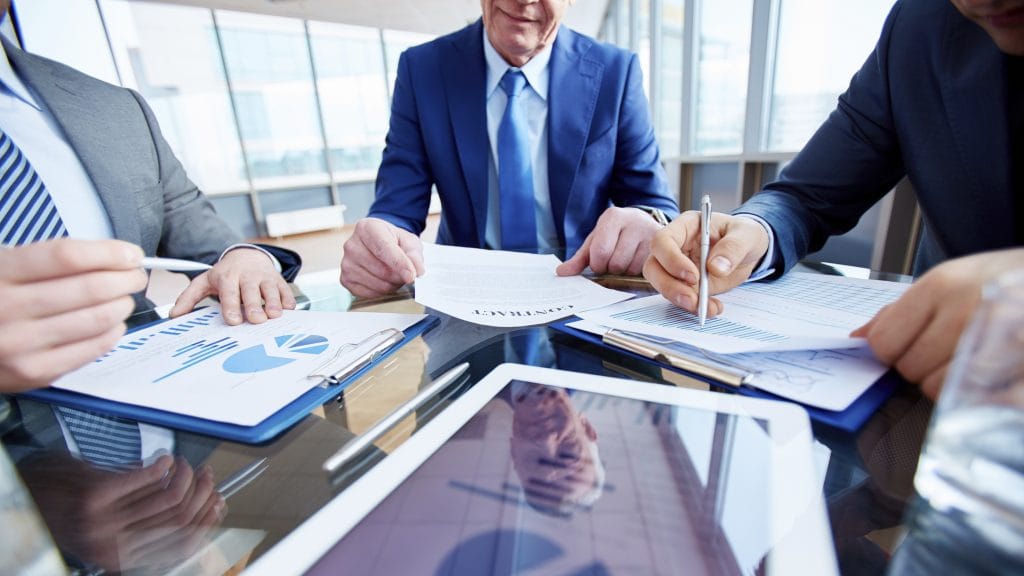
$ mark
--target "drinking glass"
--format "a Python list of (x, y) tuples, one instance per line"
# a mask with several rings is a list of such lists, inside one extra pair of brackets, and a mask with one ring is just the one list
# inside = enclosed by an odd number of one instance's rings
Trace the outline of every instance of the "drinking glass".
[(984, 289), (980, 306), (961, 339), (936, 406), (914, 480), (917, 497), (907, 516), (907, 535), (890, 564), (889, 574), (1024, 574), (1024, 269), (1007, 273)]

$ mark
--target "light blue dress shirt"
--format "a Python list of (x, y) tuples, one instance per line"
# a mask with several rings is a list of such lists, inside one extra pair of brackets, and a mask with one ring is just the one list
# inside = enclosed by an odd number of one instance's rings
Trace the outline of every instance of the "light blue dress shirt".
[[(530, 140), (537, 230), (537, 244), (542, 252), (549, 252), (560, 247), (551, 207), (548, 178), (547, 116), (548, 112), (549, 64), (551, 56), (550, 44), (520, 68), (529, 83), (522, 96), (527, 120)], [(512, 67), (499, 55), (490, 42), (485, 28), (483, 32), (484, 53), (487, 65), (486, 94), (487, 125), (490, 147), (490, 160), (488, 172), (488, 207), (485, 240), (488, 247), (500, 249), (500, 210), (497, 157), (497, 142), (498, 130), (508, 99), (506, 93), (498, 87), (506, 71)]]

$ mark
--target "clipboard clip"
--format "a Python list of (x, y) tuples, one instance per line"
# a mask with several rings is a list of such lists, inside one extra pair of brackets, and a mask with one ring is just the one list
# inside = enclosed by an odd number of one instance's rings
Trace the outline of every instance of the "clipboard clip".
[[(736, 387), (747, 385), (754, 374), (750, 371), (709, 358), (703, 361), (688, 357), (645, 338), (641, 335), (611, 329), (602, 336), (602, 341), (608, 344), (654, 360), (663, 364), (709, 378), (721, 383)], [(706, 352), (696, 349), (706, 356)]]
[[(333, 356), (315, 369), (307, 378), (321, 380), (320, 387), (325, 388), (332, 385), (337, 385), (343, 382), (354, 374), (373, 363), (394, 346), (400, 343), (406, 337), (402, 331), (394, 328), (387, 328), (369, 336), (360, 342), (340, 346)], [(347, 354), (353, 353), (362, 349), (366, 350), (349, 362), (339, 372), (328, 372), (329, 368)]]

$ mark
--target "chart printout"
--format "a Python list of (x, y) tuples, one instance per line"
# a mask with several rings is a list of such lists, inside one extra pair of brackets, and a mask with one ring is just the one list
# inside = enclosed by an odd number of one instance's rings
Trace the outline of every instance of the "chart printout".
[(168, 411), (209, 420), (247, 426), (258, 424), (319, 383), (323, 380), (309, 374), (336, 373), (377, 343), (379, 333), (390, 328), (404, 330), (425, 317), (421, 314), (403, 314), (285, 310), (281, 317), (259, 324), (226, 325), (218, 308), (204, 308), (178, 318), (162, 322), (124, 336), (115, 348), (97, 360), (57, 380), (54, 387), (125, 403)]
[(696, 315), (675, 306), (660, 296), (652, 296), (580, 313), (581, 317), (608, 327), (667, 338), (717, 353), (855, 348), (866, 346), (866, 340), (848, 337), (851, 331), (867, 322), (883, 306), (897, 299), (911, 285), (902, 283), (793, 272), (776, 281), (748, 283), (716, 296), (724, 305), (723, 313), (708, 320), (702, 330)]

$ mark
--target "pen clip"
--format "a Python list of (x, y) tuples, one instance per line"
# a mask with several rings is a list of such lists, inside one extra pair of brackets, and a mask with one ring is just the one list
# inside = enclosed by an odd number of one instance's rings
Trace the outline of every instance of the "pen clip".
[[(387, 328), (369, 336), (360, 342), (347, 344), (340, 347), (331, 358), (327, 360), (310, 373), (306, 378), (323, 380), (319, 385), (325, 388), (331, 385), (338, 385), (363, 368), (371, 364), (395, 345), (401, 342), (404, 337), (404, 332), (394, 328)], [(350, 362), (339, 372), (328, 372), (329, 368), (345, 355), (366, 347), (370, 347)]]

